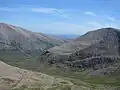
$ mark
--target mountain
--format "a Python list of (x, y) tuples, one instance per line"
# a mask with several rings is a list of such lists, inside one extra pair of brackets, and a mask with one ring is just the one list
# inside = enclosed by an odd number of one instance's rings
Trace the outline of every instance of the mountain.
[[(66, 53), (72, 53), (80, 50), (91, 45), (101, 41), (102, 43), (102, 40), (105, 40), (105, 37), (106, 39), (106, 41), (113, 40), (113, 42), (115, 38), (115, 40), (119, 38), (120, 37), (116, 34), (119, 34), (119, 31), (113, 28), (103, 28), (95, 31), (91, 31), (81, 36), (70, 42), (63, 44), (62, 45), (51, 48), (47, 51), (51, 52), (55, 52), (56, 53), (57, 52), (65, 54)], [(106, 35), (110, 35), (109, 36), (109, 37), (107, 40), (106, 36), (107, 38), (108, 36)], [(116, 37), (117, 36), (119, 37)]]
[(112, 28), (101, 28), (103, 29), (94, 30), (96, 31), (91, 31), (81, 36), (75, 40), (70, 42), (71, 43), (66, 43), (62, 45), (55, 47), (52, 48), (47, 50), (47, 51), (42, 54), (40, 59), (43, 60), (44, 58), (45, 62), (46, 62), (53, 66), (53, 65), (58, 67), (61, 68), (67, 67), (71, 69), (81, 70), (83, 69), (88, 70), (85, 72), (88, 72), (87, 75), (99, 76), (110, 75), (118, 75), (120, 72), (120, 51), (120, 30)]
[(42, 51), (46, 49), (51, 48), (51, 47), (60, 45), (64, 43), (65, 42), (67, 42), (67, 40), (64, 40), (49, 36), (45, 35), (41, 33), (37, 33), (35, 32), (29, 31), (20, 27), (18, 27), (11, 25), (3, 23), (0, 23), (0, 50), (5, 50), (20, 51), (22, 52), (27, 51)]
[(21, 68), (33, 70), (38, 71), (39, 69), (39, 64), (38, 57), (42, 52), (43, 51), (55, 46), (58, 46), (64, 43), (68, 42), (69, 41), (65, 39), (61, 39), (51, 36), (50, 36), (40, 33), (29, 31), (20, 27), (18, 27), (13, 25), (2, 23), (0, 23), (0, 60), (10, 65), (16, 66)]

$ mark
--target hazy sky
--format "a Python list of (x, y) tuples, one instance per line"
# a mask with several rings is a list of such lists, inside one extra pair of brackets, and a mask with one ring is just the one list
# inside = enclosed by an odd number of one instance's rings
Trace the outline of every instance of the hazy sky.
[(0, 22), (8, 23), (11, 24), (23, 27), (24, 28), (37, 32), (49, 33), (58, 34), (82, 34), (90, 30), (96, 29), (99, 28), (113, 26), (111, 27), (119, 28), (120, 26), (120, 0), (0, 0)]

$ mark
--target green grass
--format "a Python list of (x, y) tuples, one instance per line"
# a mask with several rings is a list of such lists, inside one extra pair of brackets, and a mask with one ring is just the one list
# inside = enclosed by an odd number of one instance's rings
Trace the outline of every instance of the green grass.
[(75, 73), (77, 72), (64, 72), (64, 71), (53, 68), (48, 68), (50, 69), (44, 69), (44, 71), (41, 71), (45, 73), (53, 76), (62, 78), (70, 81), (76, 85), (81, 86), (83, 86), (91, 88), (95, 88), (99, 86), (100, 85), (104, 85), (108, 86), (119, 87), (120, 89), (120, 75), (116, 76), (107, 76), (99, 77), (95, 76), (97, 77), (93, 76), (86, 76), (87, 72), (86, 70), (81, 72)]
[(25, 69), (36, 71), (40, 70), (39, 69), (40, 63), (38, 59), (38, 57), (33, 55), (34, 56), (28, 56), (24, 54), (19, 53), (21, 54), (13, 53), (15, 54), (11, 53), (2, 53), (4, 54), (0, 54), (0, 60), (10, 65)]
[(36, 87), (30, 88), (21, 86), (21, 87), (13, 89), (11, 90), (71, 90), (71, 87), (69, 86), (59, 86), (53, 87), (46, 89), (45, 89), (41, 87)]
[[(81, 86), (81, 85), (86, 87), (93, 88), (91, 89), (98, 87), (100, 85), (106, 85), (111, 86), (120, 87), (120, 75), (115, 76), (111, 76), (97, 77), (92, 77), (86, 76), (87, 74), (87, 70), (85, 70), (77, 72), (65, 71), (61, 69), (58, 69), (49, 67), (41, 69), (40, 66), (41, 65), (39, 61), (37, 56), (33, 55), (34, 56), (26, 56), (25, 54), (9, 53), (3, 53), (1, 54), (0, 52), (0, 60), (1, 60), (6, 63), (10, 65), (12, 65), (20, 68), (36, 71), (40, 71), (49, 75), (62, 78), (63, 79), (69, 80), (70, 81), (76, 85)], [(57, 90), (53, 88), (50, 88), (52, 89), (48, 89), (51, 90)], [(15, 89), (18, 90), (25, 90), (23, 89)], [(35, 88), (37, 89), (32, 89), (35, 90), (39, 90), (39, 89)], [(68, 89), (62, 89), (65, 90), (70, 90)], [(40, 90), (43, 90), (41, 88)], [(63, 83), (65, 82), (60, 82)]]

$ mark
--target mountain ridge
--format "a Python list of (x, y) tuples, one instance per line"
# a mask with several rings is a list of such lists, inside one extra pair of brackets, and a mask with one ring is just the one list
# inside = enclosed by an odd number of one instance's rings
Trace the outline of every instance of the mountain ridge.
[[(20, 51), (22, 50), (23, 51), (31, 49), (32, 50), (37, 50), (44, 51), (42, 50), (47, 49), (54, 46), (63, 44), (63, 43), (68, 41), (66, 40), (64, 40), (53, 37), (48, 36), (41, 33), (37, 33), (35, 32), (29, 31), (20, 27), (17, 27), (13, 25), (2, 23), (0, 23), (0, 41), (1, 43), (0, 48), (3, 49), (7, 49), (5, 48), (11, 49), (11, 48), (20, 50)], [(20, 47), (17, 47), (18, 46)]]
[[(57, 64), (58, 66), (56, 67), (61, 67), (65, 65), (66, 66), (72, 68), (77, 68), (81, 69), (84, 68), (93, 69), (93, 71), (91, 71), (91, 75), (93, 75), (96, 70), (94, 70), (94, 67), (98, 67), (97, 70), (98, 71), (96, 75), (106, 75), (103, 73), (109, 74), (109, 72), (115, 73), (117, 67), (118, 69), (120, 65), (119, 58), (117, 58), (120, 54), (120, 31), (118, 29), (110, 28), (104, 28), (89, 32), (81, 36), (74, 41), (70, 41), (76, 45), (77, 45), (76, 42), (78, 42), (80, 46), (81, 43), (84, 46), (86, 42), (86, 47), (78, 46), (78, 49), (74, 49), (74, 46), (73, 46), (73, 51), (68, 51), (71, 53), (67, 54), (66, 53), (65, 51), (67, 51), (66, 47), (68, 48), (67, 44), (65, 44), (58, 46), (54, 49), (55, 47), (52, 48), (48, 50), (48, 54), (47, 52), (46, 55), (41, 56), (42, 58), (52, 65)], [(63, 51), (61, 47), (61, 46), (65, 45), (64, 52), (61, 51)], [(58, 49), (59, 51), (59, 53), (55, 53), (57, 52)], [(64, 54), (59, 54), (62, 52)], [(72, 47), (68, 47), (71, 49)], [(68, 44), (71, 45), (69, 42)], [(93, 57), (95, 58), (90, 58)], [(106, 62), (108, 63), (103, 63)], [(59, 65), (62, 64), (64, 65)], [(87, 62), (86, 60), (87, 58)], [(115, 66), (116, 64), (116, 68)], [(109, 67), (109, 71), (108, 69)], [(119, 73), (118, 71), (117, 73)], [(102, 70), (103, 69), (105, 70)], [(99, 72), (100, 71), (102, 72)]]

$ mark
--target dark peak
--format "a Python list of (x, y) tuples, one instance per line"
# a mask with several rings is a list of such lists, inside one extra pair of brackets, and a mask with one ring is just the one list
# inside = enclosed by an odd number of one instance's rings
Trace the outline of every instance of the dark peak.
[(105, 29), (112, 30), (116, 28), (108, 27)]
[(116, 29), (111, 27), (107, 27), (105, 28), (101, 28), (104, 29), (111, 30)]
[[(109, 27), (105, 28), (98, 29), (99, 32), (99, 30), (106, 31), (118, 31), (120, 30), (115, 28)], [(97, 31), (96, 29), (95, 31)]]
[(120, 30), (118, 29), (117, 29), (110, 27), (106, 27), (108, 28), (103, 28), (92, 31), (90, 31), (76, 39), (78, 41), (82, 41), (80, 40), (84, 41), (93, 43), (90, 41), (98, 41), (106, 37), (107, 38), (109, 38), (109, 40), (113, 38), (115, 38), (119, 36), (120, 32)]
[(114, 32), (112, 33), (116, 32), (120, 32), (120, 30), (115, 28), (109, 27), (105, 28), (103, 28), (91, 31), (87, 32), (85, 35), (93, 33), (93, 34), (97, 34), (96, 33), (98, 34), (103, 33), (101, 34), (105, 33), (112, 32), (110, 33)]

